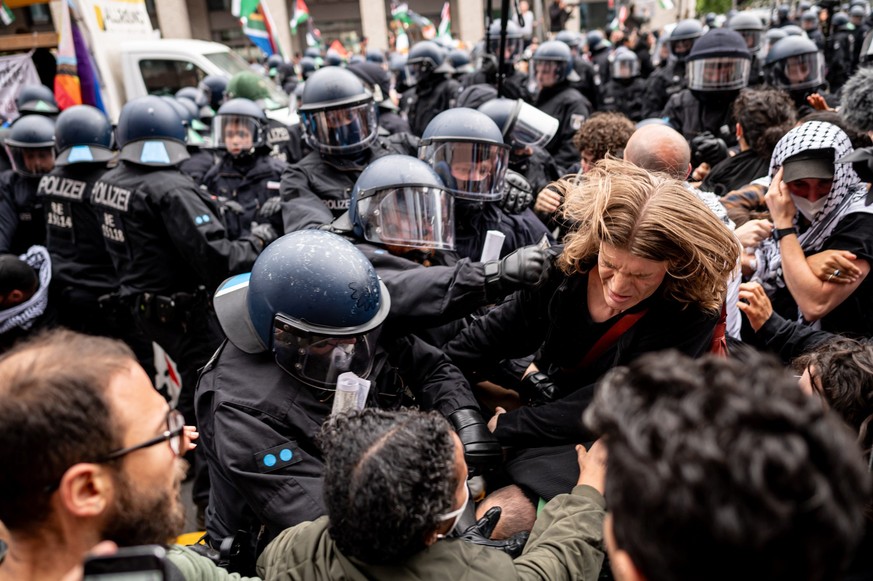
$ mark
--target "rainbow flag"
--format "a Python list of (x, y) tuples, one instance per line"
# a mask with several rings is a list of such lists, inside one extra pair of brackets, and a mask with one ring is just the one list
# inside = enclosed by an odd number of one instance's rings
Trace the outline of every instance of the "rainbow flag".
[(78, 71), (78, 64), (73, 35), (70, 8), (67, 2), (63, 2), (61, 10), (61, 22), (57, 58), (57, 71), (54, 83), (55, 98), (61, 110), (77, 105), (83, 104)]

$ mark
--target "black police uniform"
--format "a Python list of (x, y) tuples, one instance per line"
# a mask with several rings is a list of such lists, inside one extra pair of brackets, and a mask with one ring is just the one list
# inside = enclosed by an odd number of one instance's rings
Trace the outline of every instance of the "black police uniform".
[(580, 79), (569, 84), (589, 100), (594, 111), (599, 110), (599, 104), (601, 80), (599, 74), (594, 65), (582, 56), (573, 56), (573, 68)]
[(295, 149), (294, 138), (289, 127), (276, 119), (267, 118), (266, 139), (267, 145), (270, 149), (270, 156), (282, 162), (292, 163), (296, 154), (298, 153)]
[(509, 168), (524, 176), (530, 185), (535, 197), (546, 185), (560, 178), (562, 174), (552, 156), (541, 147), (534, 146), (531, 155), (520, 155), (515, 150), (510, 150), (509, 163)]
[(198, 370), (207, 361), (221, 341), (222, 334), (208, 301), (211, 291), (230, 274), (248, 271), (261, 249), (262, 242), (254, 236), (229, 242), (215, 206), (193, 181), (174, 167), (149, 167), (123, 161), (94, 184), (90, 200), (101, 228), (105, 244), (119, 277), (121, 297), (132, 306), (137, 323), (147, 335), (163, 347), (176, 363), (183, 382), (178, 408), (186, 415), (186, 421), (193, 423), (193, 394)]
[(282, 198), (282, 214), (285, 234), (309, 227), (328, 224), (348, 210), (350, 194), (360, 173), (370, 161), (389, 154), (417, 155), (417, 144), (415, 140), (409, 141), (405, 134), (386, 138), (378, 137), (366, 150), (355, 156), (344, 157), (323, 155), (317, 151), (312, 151), (297, 164), (287, 167), (282, 175), (280, 190)]
[(299, 123), (292, 126), (288, 129), (289, 133), (289, 140), (286, 149), (286, 162), (290, 165), (296, 164), (313, 150), (306, 141), (302, 124)]
[(601, 111), (621, 112), (633, 121), (639, 121), (644, 118), (642, 112), (646, 94), (646, 83), (641, 77), (635, 77), (631, 79), (612, 79), (601, 87)]
[[(521, 99), (527, 102), (532, 102), (532, 96), (528, 88), (528, 84), (529, 78), (527, 74), (516, 70), (512, 64), (504, 65), (505, 76), (502, 85), (503, 97), (511, 99)], [(462, 82), (463, 90), (473, 85), (486, 84), (497, 87), (497, 66), (488, 62), (487, 67), (464, 76)]]
[(11, 169), (0, 174), (0, 198), (7, 200), (0, 209), (4, 216), (1, 223), (3, 232), (0, 236), (0, 253), (24, 254), (31, 245), (44, 245), (46, 236), (43, 201), (36, 195), (40, 176), (23, 176)]
[(663, 110), (670, 97), (686, 88), (685, 70), (685, 62), (680, 63), (674, 59), (670, 59), (667, 64), (654, 72), (648, 77), (642, 113), (643, 118), (649, 118), (660, 117)]
[(734, 129), (736, 123), (731, 114), (731, 105), (736, 96), (719, 99), (714, 98), (710, 101), (705, 101), (700, 97), (696, 96), (691, 90), (686, 89), (671, 97), (664, 109), (661, 116), (667, 119), (670, 125), (684, 136), (689, 141), (699, 134), (707, 131), (724, 140), (729, 147), (736, 145), (737, 141)]
[(488, 230), (495, 230), (504, 234), (505, 238), (500, 254), (501, 258), (522, 247), (539, 243), (544, 236), (552, 242), (552, 237), (545, 226), (529, 208), (518, 214), (508, 214), (496, 203), (490, 202), (480, 203), (463, 200), (455, 200), (455, 214), (456, 226), (455, 237), (456, 251), (459, 256), (476, 261), (480, 261), (486, 236)]
[(831, 33), (827, 41), (825, 55), (827, 66), (827, 72), (826, 77), (831, 93), (838, 93), (853, 72), (854, 44), (854, 37), (850, 31), (843, 29)]
[(432, 73), (427, 77), (418, 82), (419, 83), (402, 94), (401, 109), (406, 112), (408, 121), (413, 134), (420, 136), (433, 118), (440, 113), (453, 107), (460, 89), (460, 84), (455, 80), (442, 73)]
[(565, 80), (551, 87), (542, 89), (535, 103), (536, 107), (545, 113), (559, 120), (559, 130), (545, 149), (554, 156), (555, 162), (562, 171), (578, 161), (580, 154), (573, 142), (573, 136), (584, 121), (590, 114), (591, 106), (587, 99)]
[[(278, 196), (281, 177), (287, 164), (273, 157), (257, 152), (250, 155), (244, 154), (236, 157), (226, 153), (221, 159), (220, 164), (214, 166), (204, 177), (201, 184), (211, 195), (236, 202), (242, 207), (242, 212), (226, 209), (223, 216), (228, 239), (235, 240), (250, 234), (252, 222), (263, 222), (257, 215), (261, 207), (270, 197)], [(281, 217), (277, 215), (271, 222), (278, 233), (282, 231)]]
[(211, 150), (197, 147), (189, 147), (188, 150), (190, 157), (179, 164), (178, 167), (180, 171), (192, 178), (195, 183), (201, 183), (204, 177), (217, 162), (216, 154)]
[[(272, 353), (246, 354), (227, 340), (203, 370), (198, 387), (196, 401), (202, 449), (208, 457), (212, 487), (206, 515), (207, 532), (213, 544), (240, 531), (254, 531), (252, 542), (246, 549), (261, 549), (282, 530), (301, 522), (314, 520), (326, 513), (323, 497), (323, 456), (314, 438), (331, 411), (332, 399), (329, 392), (319, 392), (301, 383), (278, 366)], [(394, 408), (400, 405), (416, 404), (422, 408), (436, 410), (446, 416), (462, 408), (476, 408), (477, 404), (466, 381), (443, 353), (421, 340), (409, 336), (380, 343), (370, 376), (372, 383), (367, 402), (370, 407)]]

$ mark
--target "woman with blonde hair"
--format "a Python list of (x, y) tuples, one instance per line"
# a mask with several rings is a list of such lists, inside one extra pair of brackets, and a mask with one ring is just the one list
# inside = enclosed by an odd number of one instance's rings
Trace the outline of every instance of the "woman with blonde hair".
[[(512, 479), (546, 500), (561, 492), (568, 492), (576, 478), (573, 444), (592, 439), (581, 423), (581, 414), (592, 398), (596, 381), (612, 367), (627, 364), (643, 353), (673, 348), (694, 357), (708, 352), (725, 298), (728, 278), (737, 263), (740, 247), (730, 230), (683, 183), (613, 158), (598, 162), (578, 183), (562, 182), (565, 218), (575, 225), (545, 282), (537, 288), (518, 292), (471, 325), (444, 347), (457, 366), (481, 380), (491, 380), (518, 391), (529, 404), (504, 413), (501, 407), (488, 425), (504, 446), (521, 449), (507, 467)], [(500, 361), (532, 355), (534, 360), (521, 381), (511, 384), (498, 374)], [(531, 466), (544, 458), (549, 460), (538, 469)]]

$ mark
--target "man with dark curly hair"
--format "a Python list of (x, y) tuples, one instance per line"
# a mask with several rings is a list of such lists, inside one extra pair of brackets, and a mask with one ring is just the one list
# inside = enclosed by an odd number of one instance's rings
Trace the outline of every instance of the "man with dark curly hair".
[(863, 512), (870, 480), (859, 450), (836, 416), (798, 390), (796, 380), (767, 358), (757, 354), (742, 362), (711, 357), (696, 361), (673, 351), (642, 357), (629, 366), (612, 371), (604, 380), (585, 416), (587, 424), (606, 439), (608, 452), (606, 488), (610, 511), (605, 520), (604, 535), (613, 573), (618, 581), (645, 579), (652, 581), (816, 580), (838, 579), (862, 534)]
[(446, 420), (437, 414), (408, 411), (394, 412), (368, 408), (354, 414), (337, 416), (323, 426), (319, 442), (325, 453), (325, 500), (329, 516), (286, 530), (267, 547), (258, 562), (258, 572), (264, 579), (416, 579), (461, 577), (468, 580), (491, 579), (595, 580), (598, 576), (604, 555), (600, 550), (605, 501), (598, 490), (602, 484), (604, 460), (602, 446), (596, 443), (588, 453), (581, 445), (577, 449), (580, 471), (578, 482), (572, 493), (560, 495), (546, 505), (522, 555), (513, 560), (507, 553), (467, 541), (469, 530), (461, 538), (447, 539), (468, 501), (467, 472), (462, 445)]

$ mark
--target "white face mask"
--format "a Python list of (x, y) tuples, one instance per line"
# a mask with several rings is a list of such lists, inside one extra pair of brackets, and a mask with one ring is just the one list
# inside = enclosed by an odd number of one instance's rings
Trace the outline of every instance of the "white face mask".
[(798, 211), (811, 222), (813, 221), (815, 217), (824, 207), (827, 201), (828, 196), (824, 196), (815, 202), (811, 202), (805, 198), (790, 194)]
[(446, 534), (441, 536), (445, 536), (451, 533), (457, 525), (459, 518), (466, 508), (469, 501), (469, 488), (465, 483), (464, 488), (465, 494), (464, 501), (458, 509), (440, 516), (440, 521), (446, 521), (453, 520), (452, 525)]

